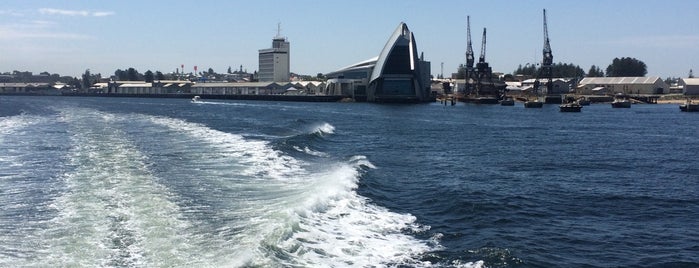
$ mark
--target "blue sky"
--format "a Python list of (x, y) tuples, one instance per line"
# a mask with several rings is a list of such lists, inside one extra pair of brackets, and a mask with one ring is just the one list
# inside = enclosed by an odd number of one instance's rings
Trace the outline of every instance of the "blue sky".
[(634, 57), (647, 63), (649, 76), (686, 77), (690, 69), (699, 70), (699, 1), (685, 0), (647, 1), (548, 1), (544, 0), (512, 1), (423, 1), (412, 0), (292, 1), (135, 1), (131, 0), (107, 1), (58, 0), (54, 1), (4, 0), (0, 10), (0, 72), (18, 70), (78, 76), (87, 69), (110, 76), (117, 69), (135, 68), (141, 72), (152, 71), (172, 72), (183, 63), (189, 72), (196, 64), (200, 70), (212, 69), (224, 73), (229, 66), (236, 68), (240, 66), (251, 72), (258, 69), (258, 49), (268, 48), (277, 32), (277, 24), (281, 23), (281, 32), (291, 43), (291, 72), (311, 75), (328, 72), (378, 55), (392, 32), (400, 22), (405, 22), (415, 35), (418, 48), (432, 64), (432, 74), (439, 74), (443, 62), (445, 76), (454, 72), (459, 64), (465, 62), (466, 38), (466, 16), (470, 14), (474, 52), (480, 54), (482, 29), (486, 26), (488, 32), (486, 58), (495, 71), (510, 73), (521, 63), (540, 62), (543, 44), (542, 9), (547, 8), (550, 40), (555, 61), (580, 65), (586, 72), (593, 64), (605, 69), (615, 57)]

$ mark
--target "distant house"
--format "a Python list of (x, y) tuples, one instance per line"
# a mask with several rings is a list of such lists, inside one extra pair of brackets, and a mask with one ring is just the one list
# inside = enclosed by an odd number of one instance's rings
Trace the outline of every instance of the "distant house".
[(699, 78), (681, 78), (679, 82), (679, 85), (683, 88), (682, 93), (686, 95), (691, 95), (695, 96), (699, 95)]
[(581, 80), (577, 89), (578, 93), (583, 94), (599, 94), (599, 92), (603, 92), (607, 94), (615, 94), (619, 93), (628, 94), (664, 94), (669, 92), (669, 87), (663, 80), (658, 77), (586, 77)]

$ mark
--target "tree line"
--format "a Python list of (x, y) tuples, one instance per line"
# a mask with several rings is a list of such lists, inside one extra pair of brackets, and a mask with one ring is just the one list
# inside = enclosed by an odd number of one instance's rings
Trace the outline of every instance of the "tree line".
[[(647, 66), (643, 61), (630, 57), (614, 58), (612, 63), (608, 65), (604, 72), (599, 66), (592, 65), (586, 73), (580, 66), (569, 63), (561, 63), (553, 64), (552, 69), (552, 76), (555, 77), (624, 77), (642, 77), (647, 75)], [(543, 73), (540, 64), (529, 64), (519, 65), (517, 69), (511, 74), (516, 75), (526, 75), (536, 77)]]

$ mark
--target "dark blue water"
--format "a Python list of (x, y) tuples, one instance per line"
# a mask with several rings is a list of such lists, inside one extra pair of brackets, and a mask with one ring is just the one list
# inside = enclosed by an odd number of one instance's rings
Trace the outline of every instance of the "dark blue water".
[(359, 103), (312, 103), (232, 101), (206, 101), (196, 104), (180, 99), (78, 98), (58, 97), (0, 97), (0, 226), (0, 257), (2, 266), (238, 266), (283, 267), (287, 266), (526, 267), (699, 267), (699, 114), (679, 112), (678, 105), (635, 105), (629, 109), (613, 109), (606, 103), (583, 107), (582, 113), (560, 113), (553, 104), (542, 109), (464, 104), (382, 105)]

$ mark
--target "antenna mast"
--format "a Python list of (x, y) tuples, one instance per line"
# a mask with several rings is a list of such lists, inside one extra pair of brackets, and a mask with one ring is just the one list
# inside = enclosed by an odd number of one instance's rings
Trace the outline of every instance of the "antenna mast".
[(276, 37), (279, 38), (281, 37), (281, 24), (282, 23), (278, 22), (277, 35)]

